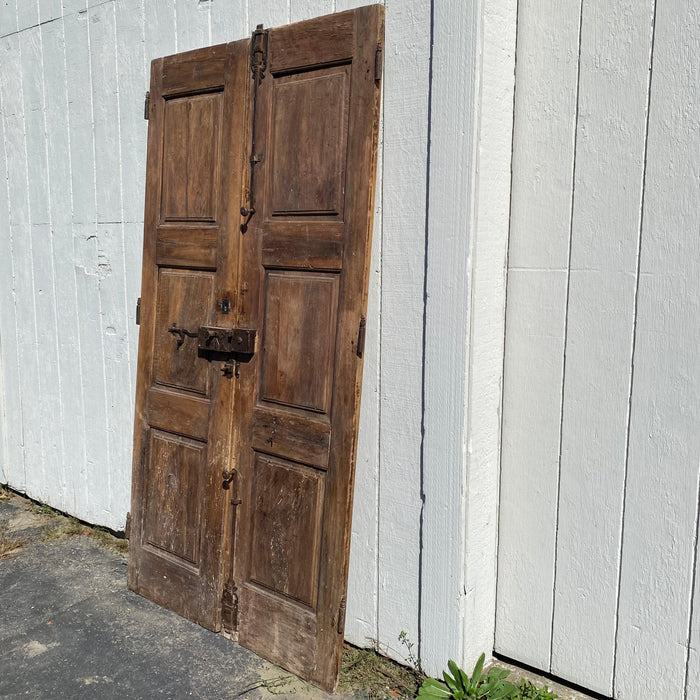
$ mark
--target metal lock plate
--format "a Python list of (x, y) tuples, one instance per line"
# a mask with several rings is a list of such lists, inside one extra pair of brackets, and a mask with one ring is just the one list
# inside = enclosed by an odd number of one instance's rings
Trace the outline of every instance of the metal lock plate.
[(198, 337), (198, 344), (199, 350), (207, 352), (251, 354), (255, 352), (255, 343), (256, 331), (249, 329), (227, 328), (201, 326), (199, 330)]

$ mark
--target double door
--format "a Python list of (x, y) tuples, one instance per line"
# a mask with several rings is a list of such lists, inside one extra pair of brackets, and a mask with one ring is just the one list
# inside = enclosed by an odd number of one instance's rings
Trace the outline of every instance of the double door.
[(131, 589), (211, 630), (225, 629), (247, 647), (329, 690), (336, 684), (342, 646), (355, 454), (358, 421), (379, 110), (383, 10), (378, 5), (269, 30), (257, 29), (252, 38), (155, 60), (151, 74), (140, 342), (135, 422), (129, 581)]

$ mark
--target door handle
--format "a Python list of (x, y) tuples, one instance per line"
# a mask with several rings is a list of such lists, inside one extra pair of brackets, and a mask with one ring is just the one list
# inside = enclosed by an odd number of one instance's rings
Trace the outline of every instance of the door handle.
[(178, 349), (184, 343), (185, 337), (190, 337), (194, 338), (198, 337), (198, 331), (190, 331), (184, 328), (177, 327), (176, 323), (173, 323), (171, 327), (168, 330), (168, 332), (174, 335), (178, 335), (177, 344)]
[(233, 481), (237, 474), (236, 469), (227, 470), (225, 468), (222, 472), (223, 488), (228, 490), (232, 481)]

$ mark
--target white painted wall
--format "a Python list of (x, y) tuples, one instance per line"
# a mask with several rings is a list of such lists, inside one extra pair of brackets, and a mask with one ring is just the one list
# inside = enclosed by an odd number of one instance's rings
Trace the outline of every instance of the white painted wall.
[(681, 0), (654, 0), (537, 2), (520, 0), (519, 10), (504, 391), (496, 650), (620, 700), (659, 697), (675, 700), (700, 697), (697, 549), (700, 463), (700, 349), (697, 313), (700, 302), (700, 167), (698, 69), (700, 54), (700, 24), (696, 11)]
[[(387, 0), (383, 105), (362, 408), (356, 482), (346, 634), (349, 640), (404, 659), (398, 635), (405, 630), (429, 672), (438, 673), (450, 656), (471, 665), (480, 652), (492, 648), (500, 405), (516, 0), (482, 0), (469, 4), (423, 0)], [(363, 4), (358, 0), (0, 0), (0, 476), (3, 483), (84, 520), (122, 529), (129, 503), (137, 331), (134, 310), (140, 283), (146, 131), (142, 115), (150, 61), (155, 57), (244, 37), (259, 23), (274, 26)]]

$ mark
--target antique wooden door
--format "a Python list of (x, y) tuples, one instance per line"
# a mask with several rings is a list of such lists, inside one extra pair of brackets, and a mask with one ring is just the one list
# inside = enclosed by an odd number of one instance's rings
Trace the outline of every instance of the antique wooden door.
[[(379, 117), (383, 7), (372, 6), (256, 33), (251, 41), (212, 48), (221, 63), (194, 67), (205, 52), (193, 52), (154, 63), (149, 149), (146, 238), (137, 412), (130, 586), (148, 597), (215, 630), (222, 624), (247, 647), (329, 690), (336, 685), (342, 649), (350, 531)], [(246, 352), (212, 354), (205, 342), (219, 328), (242, 334)], [(230, 313), (222, 314), (221, 300), (230, 300)]]
[(235, 298), (240, 239), (238, 206), (245, 147), (248, 39), (231, 44), (199, 50), (153, 61), (151, 79), (140, 335), (135, 427), (129, 572), (129, 587), (148, 598), (211, 629), (219, 629), (224, 494), (222, 473), (229, 467), (231, 421), (234, 384), (221, 357), (199, 349), (199, 327), (235, 325)]
[(239, 606), (239, 641), (253, 650), (330, 690), (336, 683), (342, 648), (352, 498), (373, 203), (383, 13), (378, 5), (270, 30), (265, 37), (255, 37), (266, 51), (255, 111), (254, 213), (243, 247), (240, 324), (259, 330), (260, 345), (250, 364), (241, 367), (235, 419), (240, 428), (233, 458), (240, 475), (238, 533), (234, 553), (234, 576)]

